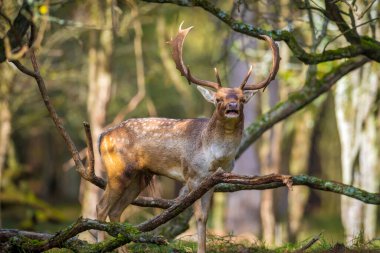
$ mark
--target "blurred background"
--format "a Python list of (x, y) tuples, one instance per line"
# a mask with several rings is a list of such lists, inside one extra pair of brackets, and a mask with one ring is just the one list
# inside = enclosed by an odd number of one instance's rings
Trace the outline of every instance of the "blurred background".
[[(51, 0), (47, 1), (32, 1), (35, 20), (39, 29), (37, 54), (52, 102), (63, 120), (66, 128), (81, 152), (81, 157), (85, 157), (85, 136), (81, 122), (88, 121), (92, 125), (94, 144), (103, 130), (128, 118), (145, 117), (195, 118), (211, 116), (214, 106), (204, 100), (193, 85), (189, 86), (176, 70), (166, 41), (175, 36), (180, 23), (184, 20), (184, 27), (194, 26), (184, 45), (184, 58), (194, 75), (206, 80), (215, 80), (213, 68), (218, 67), (224, 86), (239, 85), (251, 64), (253, 65), (253, 81), (261, 81), (268, 74), (272, 60), (270, 49), (264, 42), (236, 32), (202, 9), (193, 7), (189, 8), (166, 4), (153, 4), (131, 0), (77, 1)], [(380, 97), (379, 64), (370, 63), (341, 79), (332, 90), (320, 96), (310, 104), (264, 133), (236, 162), (234, 171), (239, 174), (258, 175), (277, 173), (296, 175), (305, 174), (354, 185), (370, 192), (379, 192)], [(10, 63), (1, 63), (0, 69), (0, 227), (54, 232), (81, 216), (95, 218), (95, 208), (102, 191), (80, 178), (63, 141), (49, 117), (34, 81), (18, 72)], [(323, 231), (326, 238), (349, 242), (361, 232), (368, 240), (380, 236), (379, 211), (377, 207), (331, 193), (312, 190), (306, 187), (293, 187), (292, 191), (282, 189), (215, 194), (209, 221), (209, 232), (220, 235), (232, 234), (262, 240), (272, 246), (304, 239)], [(280, 29), (291, 31), (303, 47), (312, 52), (340, 47), (344, 41), (337, 28), (317, 10), (324, 1), (301, 1), (311, 8), (300, 8), (299, 1), (282, 0), (238, 1), (211, 1), (236, 18), (267, 30)], [(297, 60), (284, 42), (279, 42), (281, 61), (279, 74), (265, 92), (257, 94), (246, 106), (246, 125), (300, 89), (311, 80), (331, 70), (337, 62), (328, 62), (308, 66)], [(164, 198), (175, 198), (181, 188), (180, 184), (165, 178), (156, 178), (154, 190), (143, 194)], [(133, 224), (158, 214), (162, 210), (130, 206), (124, 214), (126, 219)], [(379, 3), (375, 1), (360, 19), (363, 23), (378, 15)], [(379, 22), (370, 22), (358, 28), (361, 34), (373, 34)], [(105, 178), (98, 156), (96, 160), (96, 173)], [(195, 234), (194, 222), (190, 219), (190, 229), (185, 234)], [(364, 11), (368, 0), (357, 4)], [(350, 7), (342, 4), (344, 10)]]

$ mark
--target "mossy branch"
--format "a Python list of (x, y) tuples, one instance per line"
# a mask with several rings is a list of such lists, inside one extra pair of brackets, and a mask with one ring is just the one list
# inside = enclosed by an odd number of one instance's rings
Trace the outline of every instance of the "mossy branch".
[(379, 49), (379, 42), (373, 39), (369, 39), (371, 46), (368, 46), (368, 38), (363, 37), (356, 38), (355, 43), (348, 46), (331, 50), (327, 50), (321, 53), (310, 53), (306, 52), (297, 40), (292, 31), (284, 30), (266, 30), (244, 22), (234, 19), (233, 17), (210, 2), (206, 0), (143, 0), (144, 2), (157, 3), (169, 3), (187, 7), (199, 7), (208, 12), (223, 22), (235, 31), (246, 35), (260, 39), (260, 35), (267, 35), (278, 41), (284, 41), (292, 52), (294, 56), (304, 63), (307, 64), (313, 64), (347, 58), (352, 58), (361, 55), (365, 55), (370, 58), (379, 62), (380, 62), (380, 51), (375, 52), (375, 48)]
[[(52, 248), (67, 248), (77, 252), (108, 252), (130, 242), (141, 243), (151, 243), (161, 245), (168, 243), (161, 237), (148, 234), (142, 233), (132, 226), (133, 225), (118, 223), (109, 223), (96, 220), (79, 218), (75, 223), (53, 235), (44, 233), (39, 233), (6, 229), (0, 229), (0, 240), (3, 244), (2, 249), (6, 250), (1, 252), (13, 252), (17, 251), (36, 252), (42, 252)], [(90, 230), (91, 229), (105, 231), (114, 238), (99, 243), (89, 244), (74, 237), (84, 231)]]
[[(380, 193), (371, 193), (356, 187), (328, 180), (321, 179), (316, 177), (304, 175), (291, 176), (292, 184), (294, 186), (306, 186), (313, 189), (331, 192), (344, 195), (358, 200), (368, 204), (380, 205)], [(224, 184), (226, 183), (218, 184), (215, 188), (215, 192), (232, 192), (244, 190), (262, 190), (273, 189), (286, 186), (283, 182), (273, 182), (268, 184), (254, 185)]]

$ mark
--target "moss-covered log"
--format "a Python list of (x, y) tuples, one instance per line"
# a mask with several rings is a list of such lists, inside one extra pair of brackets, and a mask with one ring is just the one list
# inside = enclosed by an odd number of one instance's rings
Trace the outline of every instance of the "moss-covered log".
[[(161, 245), (167, 242), (161, 237), (142, 233), (132, 226), (133, 225), (118, 223), (108, 223), (95, 220), (79, 218), (75, 223), (53, 235), (44, 233), (39, 233), (7, 229), (0, 229), (0, 240), (2, 252), (42, 252), (52, 248), (67, 248), (72, 250), (75, 252), (108, 252), (130, 242), (141, 243), (152, 243)], [(114, 238), (99, 243), (89, 244), (74, 237), (84, 231), (91, 230), (89, 229), (94, 229), (106, 232)]]

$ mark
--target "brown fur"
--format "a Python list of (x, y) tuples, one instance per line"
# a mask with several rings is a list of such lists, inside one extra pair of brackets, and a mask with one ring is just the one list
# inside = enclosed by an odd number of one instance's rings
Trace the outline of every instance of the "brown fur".
[[(204, 178), (214, 172), (220, 167), (226, 170), (230, 170), (242, 135), (244, 117), (243, 112), (243, 105), (247, 99), (247, 95), (239, 88), (220, 88), (214, 93), (208, 90), (201, 90), (202, 94), (211, 102), (215, 103), (216, 109), (210, 119), (177, 119), (155, 118), (130, 119), (102, 133), (99, 139), (99, 148), (102, 160), (108, 176), (108, 183), (104, 194), (97, 207), (98, 219), (105, 220), (108, 215), (112, 221), (119, 221), (122, 212), (150, 182), (153, 175), (162, 175), (183, 182), (189, 190), (196, 188)], [(202, 201), (197, 201), (195, 205), (195, 214), (197, 218), (199, 241), (199, 252), (205, 252), (205, 224), (213, 190), (202, 196)]]
[[(139, 119), (130, 119), (113, 128), (108, 130), (100, 136), (99, 148), (108, 176), (108, 182), (104, 194), (97, 207), (99, 220), (105, 220), (108, 215), (112, 221), (119, 221), (122, 212), (150, 182), (150, 175), (154, 174), (163, 175), (185, 183), (187, 190), (192, 190), (198, 187), (204, 178), (219, 168), (230, 170), (232, 166), (242, 135), (244, 117), (243, 112), (243, 106), (253, 95), (255, 90), (265, 88), (275, 77), (278, 70), (280, 59), (277, 44), (268, 36), (264, 35), (260, 37), (268, 42), (272, 50), (273, 57), (272, 66), (269, 75), (265, 80), (255, 84), (246, 84), (252, 72), (252, 65), (239, 88), (222, 88), (218, 70), (215, 69), (217, 83), (199, 79), (192, 75), (182, 58), (182, 50), (184, 41), (187, 35), (192, 28), (182, 29), (181, 24), (177, 36), (169, 42), (176, 67), (182, 75), (187, 78), (188, 82), (195, 84), (207, 101), (215, 104), (216, 108), (210, 119), (187, 119), (181, 120), (157, 118)], [(194, 203), (194, 208), (198, 233), (198, 253), (206, 253), (206, 225), (213, 189), (212, 189)], [(204, 87), (216, 90), (215, 92), (209, 90)]]

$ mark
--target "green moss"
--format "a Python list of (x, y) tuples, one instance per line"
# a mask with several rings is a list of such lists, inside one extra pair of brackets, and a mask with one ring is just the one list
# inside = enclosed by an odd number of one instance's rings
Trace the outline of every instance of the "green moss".
[(130, 224), (128, 223), (122, 223), (122, 224), (115, 222), (116, 223), (110, 222), (112, 223), (108, 223), (108, 227), (109, 227), (111, 231), (119, 231), (121, 225), (124, 229), (124, 232), (129, 235), (131, 236), (135, 236), (141, 233), (139, 230)]

